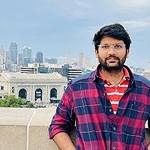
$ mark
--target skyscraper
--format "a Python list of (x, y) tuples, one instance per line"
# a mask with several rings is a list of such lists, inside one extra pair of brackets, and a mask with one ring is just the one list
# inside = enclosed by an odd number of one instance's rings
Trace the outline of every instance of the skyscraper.
[(83, 63), (84, 55), (81, 51), (78, 56), (78, 66), (81, 68), (83, 68)]
[(16, 64), (17, 64), (17, 44), (14, 42), (13, 41), (10, 45), (9, 52), (10, 55), (9, 55), (11, 63)]
[(31, 47), (25, 46), (23, 48), (23, 66), (26, 66), (27, 67), (30, 62), (31, 64), (31, 55), (32, 51)]
[(72, 62), (71, 54), (69, 53), (67, 53), (65, 59), (65, 64), (71, 64)]
[(0, 73), (3, 69), (3, 57), (0, 53)]
[(43, 63), (43, 53), (41, 52), (37, 52), (36, 55), (36, 63)]
[(0, 71), (4, 69), (4, 60), (5, 52), (3, 46), (3, 44), (0, 48)]
[(6, 55), (5, 53), (6, 57), (5, 55), (5, 61), (9, 61), (9, 51), (6, 51)]
[(4, 45), (1, 45), (0, 50), (0, 56), (1, 54), (4, 58), (5, 55), (5, 52), (3, 46)]
[(18, 54), (18, 66), (22, 66), (23, 64), (23, 58), (22, 54)]

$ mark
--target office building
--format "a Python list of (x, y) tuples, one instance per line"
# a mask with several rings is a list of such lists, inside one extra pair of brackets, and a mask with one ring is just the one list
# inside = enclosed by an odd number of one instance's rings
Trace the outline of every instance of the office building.
[(5, 54), (4, 47), (3, 49), (3, 44), (0, 48), (0, 55), (4, 56), (3, 57), (4, 59)]
[(8, 52), (7, 50), (5, 56), (6, 54), (5, 59), (6, 62), (9, 61), (9, 50)]
[(67, 53), (65, 59), (65, 64), (71, 64), (72, 63), (71, 54), (69, 53)]
[(2, 71), (4, 67), (3, 61), (3, 57), (0, 53), (0, 73)]
[(32, 51), (31, 47), (25, 46), (23, 48), (23, 66), (27, 67), (30, 62), (31, 64), (31, 57)]
[(10, 53), (9, 58), (9, 60), (12, 62), (10, 63), (17, 64), (17, 44), (14, 42), (13, 41), (10, 45), (9, 50), (9, 55)]
[(82, 74), (82, 73), (81, 69), (75, 68), (67, 68), (67, 78), (69, 82), (76, 77)]
[(37, 51), (36, 56), (35, 62), (38, 63), (43, 63), (43, 53), (42, 52), (38, 52)]
[(84, 55), (81, 51), (78, 56), (78, 66), (81, 68), (83, 68), (83, 63)]
[(4, 62), (5, 52), (3, 46), (3, 44), (0, 48), (0, 71), (4, 70)]
[(22, 54), (18, 54), (18, 66), (22, 66), (23, 64), (23, 58)]

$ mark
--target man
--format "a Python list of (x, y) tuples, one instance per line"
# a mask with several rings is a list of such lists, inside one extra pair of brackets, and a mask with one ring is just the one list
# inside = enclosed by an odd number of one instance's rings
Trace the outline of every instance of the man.
[[(150, 116), (150, 82), (143, 77), (132, 73), (128, 67), (124, 65), (126, 59), (129, 55), (131, 41), (129, 35), (122, 25), (118, 24), (113, 24), (111, 25), (105, 26), (96, 33), (93, 40), (95, 47), (95, 53), (100, 63), (95, 72), (78, 77), (71, 81), (63, 96), (51, 123), (49, 130), (50, 134), (50, 138), (53, 138), (57, 145), (62, 150), (136, 150), (148, 150), (145, 138), (145, 123)], [(69, 134), (75, 124), (76, 119), (76, 146), (74, 146), (70, 139)]]

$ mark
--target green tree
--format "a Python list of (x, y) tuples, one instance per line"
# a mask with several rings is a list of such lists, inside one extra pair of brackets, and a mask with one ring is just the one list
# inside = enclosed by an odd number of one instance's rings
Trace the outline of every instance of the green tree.
[(31, 103), (26, 104), (26, 100), (19, 97), (20, 98), (17, 98), (13, 95), (7, 96), (9, 95), (5, 95), (3, 99), (0, 100), (0, 107), (19, 107), (23, 108), (21, 107), (33, 108), (34, 107), (33, 103), (29, 102)]
[(9, 107), (9, 104), (6, 100), (2, 99), (0, 101), (0, 107)]

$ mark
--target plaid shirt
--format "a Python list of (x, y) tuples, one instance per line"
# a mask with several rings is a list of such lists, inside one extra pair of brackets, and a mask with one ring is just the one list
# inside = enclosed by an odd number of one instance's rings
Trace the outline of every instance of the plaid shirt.
[(145, 138), (145, 123), (150, 116), (150, 81), (141, 76), (135, 75), (132, 74), (128, 67), (125, 66), (129, 72), (130, 76), (130, 83), (127, 90), (122, 97), (119, 103), (116, 115), (113, 113), (111, 104), (107, 96), (103, 81), (99, 76), (100, 64), (96, 71), (76, 78), (70, 83), (65, 92), (53, 118), (49, 130), (50, 134), (50, 138), (52, 138), (58, 133), (62, 131), (68, 133), (71, 131), (74, 126), (76, 118), (76, 149), (79, 150), (148, 150)]

